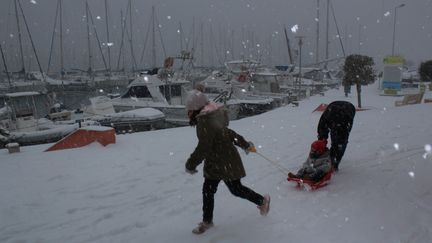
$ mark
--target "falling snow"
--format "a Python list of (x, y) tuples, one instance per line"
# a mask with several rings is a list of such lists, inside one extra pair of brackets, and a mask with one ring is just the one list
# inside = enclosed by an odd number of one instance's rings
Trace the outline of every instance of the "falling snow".
[(298, 24), (295, 24), (295, 25), (291, 27), (291, 31), (294, 33), (296, 33), (298, 30), (299, 29)]

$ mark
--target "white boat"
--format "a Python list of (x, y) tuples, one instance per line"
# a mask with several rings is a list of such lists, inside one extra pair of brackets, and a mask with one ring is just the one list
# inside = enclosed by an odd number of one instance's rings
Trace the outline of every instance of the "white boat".
[(279, 79), (280, 74), (277, 72), (269, 68), (261, 66), (260, 63), (254, 60), (237, 60), (224, 63), (227, 69), (232, 75), (230, 82), (235, 86), (240, 87), (241, 90), (246, 90), (255, 95), (267, 97), (273, 99), (273, 107), (278, 107), (292, 103), (293, 99), (290, 93), (284, 93), (282, 89), (280, 89), (281, 83)]
[(247, 87), (243, 87), (234, 85), (229, 81), (224, 81), (223, 75), (222, 77), (219, 72), (215, 72), (200, 83), (205, 86), (204, 93), (211, 99), (217, 99), (221, 94), (225, 94), (223, 102), (230, 106), (239, 106), (239, 118), (256, 115), (270, 110), (274, 108), (274, 99), (270, 97), (266, 96), (262, 96), (254, 94), (248, 91)]
[(152, 130), (165, 128), (165, 115), (159, 110), (152, 108), (142, 108), (116, 113), (112, 104), (111, 99), (105, 96), (98, 96), (90, 99), (91, 105), (85, 108), (81, 116), (89, 120), (95, 121), (104, 126), (109, 126), (114, 128), (117, 133), (135, 132)]
[(13, 142), (22, 145), (29, 145), (53, 142), (57, 141), (79, 128), (80, 125), (93, 125), (98, 124), (93, 121), (89, 121), (82, 124), (57, 124), (50, 120), (38, 117), (37, 107), (38, 99), (42, 94), (38, 92), (20, 92), (16, 93), (7, 93), (2, 96), (6, 104), (1, 110), (2, 110), (0, 117), (0, 139), (1, 145)]
[[(185, 108), (185, 104), (188, 92), (191, 88), (191, 84), (189, 81), (181, 79), (170, 79), (163, 82), (155, 75), (143, 75), (134, 80), (128, 87), (127, 91), (120, 97), (112, 99), (112, 101), (115, 111), (119, 112), (132, 110), (142, 108), (154, 108), (159, 110), (165, 114), (166, 121), (169, 125), (176, 126), (183, 126), (188, 125), (189, 120)], [(230, 120), (238, 119), (239, 106), (229, 106), (228, 108)]]

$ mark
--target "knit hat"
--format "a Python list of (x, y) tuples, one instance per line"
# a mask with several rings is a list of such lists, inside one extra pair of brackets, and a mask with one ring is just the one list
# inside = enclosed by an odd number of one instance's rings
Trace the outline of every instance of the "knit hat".
[(326, 149), (327, 141), (325, 140), (318, 140), (314, 141), (311, 145), (311, 150), (315, 151), (320, 154), (324, 153)]
[(187, 98), (186, 103), (186, 109), (190, 111), (194, 111), (199, 110), (205, 106), (209, 101), (208, 97), (203, 93), (200, 91), (193, 89), (195, 90), (190, 91)]

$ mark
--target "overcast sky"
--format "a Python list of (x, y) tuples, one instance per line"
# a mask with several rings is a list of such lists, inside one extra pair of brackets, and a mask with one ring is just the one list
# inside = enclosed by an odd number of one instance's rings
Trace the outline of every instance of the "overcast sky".
[[(180, 48), (180, 40), (179, 27), (181, 22), (183, 33), (183, 50), (188, 40), (195, 36), (195, 54), (198, 64), (217, 65), (226, 60), (237, 59), (242, 56), (254, 58), (271, 65), (288, 64), (288, 54), (282, 28), (286, 25), (292, 49), (298, 49), (296, 36), (305, 36), (302, 54), (305, 63), (312, 63), (316, 57), (316, 32), (317, 20), (320, 25), (320, 42), (319, 60), (325, 59), (326, 0), (320, 0), (320, 15), (317, 19), (317, 0), (156, 0), (133, 0), (133, 32), (134, 54), (137, 63), (146, 66), (151, 65), (151, 35), (148, 39), (143, 61), (140, 61), (150, 20), (152, 6), (155, 6), (160, 32), (156, 32), (157, 64), (162, 65), (163, 50), (160, 39), (162, 35), (166, 56), (178, 55)], [(395, 53), (400, 54), (417, 64), (422, 61), (432, 59), (432, 0), (331, 0), (346, 54), (358, 53), (374, 57), (377, 64), (381, 64), (383, 56), (391, 54), (392, 46), (394, 11), (395, 7), (403, 3), (407, 4), (397, 10)], [(63, 0), (63, 20), (66, 67), (88, 68), (88, 55), (85, 4), (84, 0)], [(47, 67), (56, 10), (57, 0), (20, 0), (43, 68)], [(0, 0), (0, 37), (11, 69), (19, 69), (17, 32), (13, 0)], [(108, 14), (111, 48), (111, 65), (114, 69), (117, 65), (121, 40), (120, 10), (126, 15), (128, 0), (108, 0)], [(99, 37), (101, 42), (106, 43), (106, 37), (104, 0), (88, 0)], [(338, 39), (334, 19), (330, 14), (329, 49), (329, 58), (342, 56), (342, 49)], [(28, 58), (31, 48), (22, 20), (20, 18), (26, 56), (26, 66), (31, 65), (35, 69), (35, 58)], [(92, 30), (92, 51), (96, 68), (103, 68), (103, 63), (96, 45), (95, 35)], [(124, 58), (120, 61), (129, 69), (131, 64), (130, 47), (125, 36)], [(59, 66), (58, 35), (56, 35), (52, 62), (55, 69)], [(106, 45), (102, 49), (108, 62)], [(194, 23), (196, 32), (191, 31)], [(299, 28), (293, 33), (296, 24)], [(190, 40), (189, 49), (193, 46)], [(59, 29), (57, 22), (57, 34)]]

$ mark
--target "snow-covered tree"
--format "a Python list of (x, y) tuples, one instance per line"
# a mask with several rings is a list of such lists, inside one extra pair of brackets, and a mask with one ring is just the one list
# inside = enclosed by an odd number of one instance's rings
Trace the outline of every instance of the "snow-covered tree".
[(344, 86), (349, 85), (356, 85), (357, 92), (358, 98), (358, 107), (361, 108), (361, 86), (371, 84), (375, 82), (376, 76), (374, 69), (374, 62), (372, 58), (368, 56), (360, 55), (356, 54), (352, 54), (345, 59), (345, 63), (343, 68), (344, 72), (343, 83)]
[(422, 81), (432, 81), (432, 60), (427, 60), (429, 61), (422, 62), (419, 67), (419, 74)]

